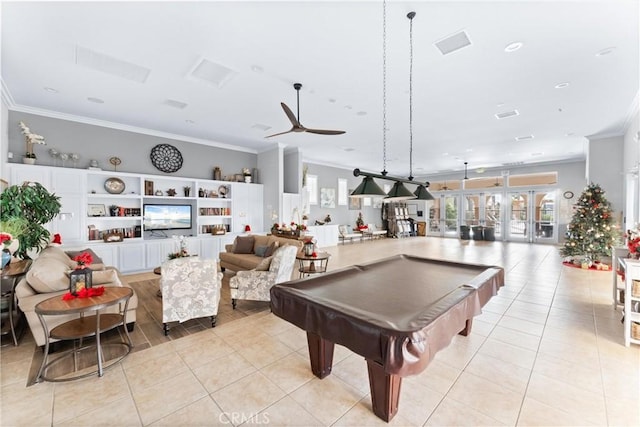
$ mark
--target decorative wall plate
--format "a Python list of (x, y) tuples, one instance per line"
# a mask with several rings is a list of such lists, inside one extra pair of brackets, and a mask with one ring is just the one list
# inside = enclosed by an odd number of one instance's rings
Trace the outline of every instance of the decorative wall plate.
[(572, 199), (574, 197), (574, 193), (571, 191), (565, 191), (563, 195), (565, 199)]
[(168, 144), (159, 144), (152, 148), (150, 154), (150, 158), (154, 166), (159, 170), (166, 173), (172, 173), (178, 171), (182, 166), (183, 162), (183, 158), (179, 150), (173, 146)]
[(105, 181), (104, 186), (105, 190), (109, 193), (114, 194), (118, 194), (122, 193), (125, 189), (125, 182), (120, 179), (115, 177), (111, 177)]

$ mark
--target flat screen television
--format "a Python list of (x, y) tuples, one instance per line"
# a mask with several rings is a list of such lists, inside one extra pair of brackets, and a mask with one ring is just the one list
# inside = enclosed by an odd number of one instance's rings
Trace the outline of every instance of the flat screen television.
[(192, 228), (192, 205), (186, 205), (152, 204), (143, 204), (143, 227), (145, 231), (159, 230), (188, 229)]

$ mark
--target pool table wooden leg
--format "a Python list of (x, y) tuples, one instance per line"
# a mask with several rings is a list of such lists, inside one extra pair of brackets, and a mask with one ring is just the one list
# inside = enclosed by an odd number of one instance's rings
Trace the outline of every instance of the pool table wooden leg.
[(334, 343), (326, 340), (315, 334), (307, 332), (308, 347), (309, 351), (311, 368), (314, 375), (321, 379), (327, 376), (331, 373), (334, 350)]
[(371, 394), (373, 413), (384, 421), (388, 422), (394, 417), (398, 410), (400, 392), (402, 379), (400, 376), (386, 373), (381, 364), (367, 359), (368, 370)]
[(471, 331), (473, 319), (471, 318), (472, 319), (467, 319), (465, 324), (465, 328), (458, 333), (459, 335), (468, 336), (468, 335)]

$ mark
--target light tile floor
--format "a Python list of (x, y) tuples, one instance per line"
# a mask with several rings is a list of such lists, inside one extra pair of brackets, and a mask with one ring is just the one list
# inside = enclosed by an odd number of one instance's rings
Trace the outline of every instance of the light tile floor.
[[(420, 375), (403, 379), (399, 413), (389, 424), (407, 426), (470, 425), (640, 425), (640, 347), (624, 347), (619, 313), (611, 308), (611, 273), (562, 267), (557, 247), (514, 243), (461, 241), (452, 239), (410, 238), (373, 241), (330, 248), (330, 269), (400, 253), (504, 266), (507, 284), (476, 319), (470, 337), (457, 336)], [(126, 426), (226, 425), (357, 426), (386, 424), (372, 414), (365, 360), (342, 347), (336, 347), (333, 374), (321, 381), (310, 373), (304, 332), (267, 312), (263, 312), (132, 354), (100, 378), (90, 378), (69, 383), (42, 383), (25, 388), (34, 342), (24, 341), (18, 348), (4, 347), (1, 354), (1, 426), (87, 425)]]

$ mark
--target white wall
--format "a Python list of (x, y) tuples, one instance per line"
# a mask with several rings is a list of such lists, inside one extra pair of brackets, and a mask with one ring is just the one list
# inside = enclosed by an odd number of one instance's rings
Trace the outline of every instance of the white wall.
[(276, 214), (276, 218), (280, 218), (282, 211), (282, 194), (284, 193), (283, 176), (283, 148), (279, 145), (275, 148), (258, 154), (257, 164), (261, 175), (261, 182), (264, 186), (264, 228), (268, 231), (277, 219), (272, 218), (272, 213)]
[(640, 114), (637, 110), (624, 136), (623, 151), (624, 192), (625, 196), (625, 206), (626, 228), (630, 228), (640, 222), (640, 119)]
[(0, 121), (0, 179), (4, 179), (5, 181), (9, 182), (8, 172), (4, 166), (7, 162), (8, 144), (8, 108), (4, 101), (4, 97), (3, 96), (0, 102), (1, 106)]
[(588, 144), (589, 158), (587, 165), (587, 177), (588, 181), (600, 185), (602, 189), (606, 192), (605, 196), (610, 203), (618, 221), (624, 208), (623, 176), (620, 167), (623, 163), (623, 136), (614, 137), (595, 139), (590, 139)]

